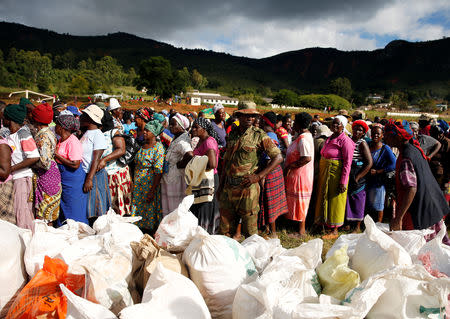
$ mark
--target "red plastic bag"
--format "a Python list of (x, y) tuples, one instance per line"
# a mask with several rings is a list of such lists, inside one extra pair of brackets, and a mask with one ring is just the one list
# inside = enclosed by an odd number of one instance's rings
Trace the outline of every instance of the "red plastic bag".
[(23, 288), (9, 309), (6, 319), (20, 319), (37, 318), (62, 319), (66, 317), (67, 309), (67, 300), (60, 289), (59, 284), (64, 284), (67, 288), (73, 292), (82, 288), (85, 284), (85, 275), (75, 275), (67, 273), (68, 267), (62, 260), (45, 256), (44, 264), (42, 269), (38, 271), (28, 284)]

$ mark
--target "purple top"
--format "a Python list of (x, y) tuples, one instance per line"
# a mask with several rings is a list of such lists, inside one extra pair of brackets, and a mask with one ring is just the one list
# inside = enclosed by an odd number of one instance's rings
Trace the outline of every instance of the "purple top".
[[(226, 132), (225, 128), (222, 128), (217, 125), (214, 120), (211, 120), (211, 123), (214, 129), (219, 137), (219, 143), (220, 147), (225, 147), (226, 145)], [(224, 123), (222, 121), (222, 123), (224, 127)]]
[(326, 159), (339, 160), (343, 162), (343, 164), (340, 182), (342, 184), (347, 185), (352, 162), (355, 144), (351, 138), (349, 138), (343, 131), (338, 137), (334, 138), (329, 137), (325, 142), (323, 147), (321, 151), (321, 156)]
[(217, 174), (217, 167), (219, 156), (218, 144), (216, 140), (212, 137), (210, 136), (202, 143), (201, 141), (198, 143), (196, 148), (194, 149), (193, 154), (196, 156), (202, 156), (206, 155), (208, 150), (212, 148), (215, 152), (216, 156), (216, 167), (214, 170), (214, 174)]

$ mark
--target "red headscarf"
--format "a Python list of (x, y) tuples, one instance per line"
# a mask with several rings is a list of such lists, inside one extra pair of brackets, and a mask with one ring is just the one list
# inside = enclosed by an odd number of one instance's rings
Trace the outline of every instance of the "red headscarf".
[(53, 112), (52, 108), (48, 103), (44, 102), (44, 103), (38, 105), (32, 110), (32, 114), (33, 120), (39, 123), (45, 124), (49, 124), (52, 122), (53, 118)]
[(403, 122), (397, 121), (397, 122), (391, 119), (385, 126), (385, 135), (398, 135), (403, 139), (408, 141), (419, 149), (423, 157), (427, 160), (428, 160), (428, 158), (420, 146), (420, 143), (415, 139), (413, 139), (413, 131), (411, 130), (409, 122), (405, 120), (401, 121)]
[(357, 120), (352, 123), (352, 129), (357, 125), (359, 125), (363, 127), (364, 131), (364, 133), (367, 133), (369, 129), (368, 125), (367, 124), (364, 120)]

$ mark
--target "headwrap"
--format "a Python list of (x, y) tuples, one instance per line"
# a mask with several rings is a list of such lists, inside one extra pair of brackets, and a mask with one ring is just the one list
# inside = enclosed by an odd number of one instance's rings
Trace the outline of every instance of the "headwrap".
[(166, 116), (170, 113), (166, 110), (164, 109), (160, 112), (162, 113)]
[(157, 120), (161, 123), (163, 123), (166, 119), (166, 117), (162, 114), (158, 113), (154, 113), (153, 115), (153, 119)]
[(152, 118), (151, 113), (147, 108), (141, 108), (136, 111), (136, 116), (138, 116), (144, 120), (145, 122), (149, 122)]
[(155, 119), (150, 121), (145, 125), (145, 129), (153, 133), (153, 134), (156, 138), (158, 136), (163, 132), (164, 128), (162, 124), (162, 123)]
[(361, 120), (358, 120), (354, 121), (352, 125), (352, 130), (355, 126), (359, 125), (363, 127), (364, 131), (364, 133), (367, 133), (369, 129), (369, 127), (367, 123), (365, 122), (367, 121)]
[(173, 117), (180, 126), (185, 130), (189, 129), (190, 123), (187, 117), (184, 116), (179, 113), (176, 113)]
[(60, 125), (62, 128), (68, 131), (73, 132), (78, 131), (80, 126), (79, 119), (74, 117), (73, 115), (61, 115), (57, 118), (56, 123), (56, 124)]
[(324, 136), (328, 137), (332, 135), (332, 133), (328, 126), (326, 125), (321, 125), (317, 127), (316, 134), (316, 138), (321, 138), (319, 137)]
[(346, 125), (347, 127), (348, 121), (347, 117), (346, 117), (342, 115), (338, 115), (333, 118), (339, 119), (340, 122), (343, 126), (345, 130)]
[(419, 125), (417, 122), (412, 121), (408, 124), (410, 124), (411, 129), (419, 129), (420, 126)]
[(28, 98), (22, 97), (19, 102), (19, 104), (25, 106), (29, 105), (33, 105), (33, 104)]
[(106, 107), (105, 103), (101, 102), (96, 102), (95, 104), (102, 110), (106, 110)]
[(271, 111), (266, 113), (262, 116), (263, 121), (273, 129), (274, 129), (277, 121), (277, 117), (275, 113)]
[(46, 124), (50, 124), (53, 120), (53, 112), (52, 108), (49, 104), (45, 102), (36, 106), (32, 111), (32, 117), (34, 121), (39, 123)]
[(200, 118), (195, 119), (193, 125), (197, 124), (198, 125), (207, 131), (208, 135), (214, 138), (217, 142), (219, 145), (219, 137), (217, 133), (214, 129), (210, 121), (207, 119), (199, 117)]
[[(59, 116), (63, 115), (67, 115), (74, 116), (74, 114), (68, 110), (67, 109), (62, 111), (57, 115)], [(55, 108), (54, 115), (55, 113), (56, 111), (57, 113), (57, 111)]]
[(66, 110), (70, 111), (73, 115), (80, 116), (81, 114), (76, 106), (67, 106)]
[(20, 125), (22, 125), (23, 124), (27, 114), (27, 109), (25, 105), (15, 104), (11, 104), (7, 106), (6, 107), (4, 111), (4, 115), (8, 117), (11, 120), (15, 122)]
[(221, 103), (217, 103), (213, 108), (213, 112), (214, 114), (221, 109), (224, 109), (224, 107)]
[(400, 122), (401, 121), (395, 121), (391, 119), (385, 126), (385, 135), (391, 135), (396, 136), (396, 135), (400, 136), (404, 140), (408, 141), (419, 149), (423, 157), (428, 160), (427, 156), (426, 155), (420, 146), (420, 143), (415, 139), (413, 139), (413, 132), (408, 122), (409, 121), (404, 120)]

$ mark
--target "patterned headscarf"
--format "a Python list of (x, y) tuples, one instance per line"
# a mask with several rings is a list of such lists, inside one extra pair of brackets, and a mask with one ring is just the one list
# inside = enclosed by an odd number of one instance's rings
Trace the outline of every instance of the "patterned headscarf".
[(419, 142), (415, 139), (413, 139), (413, 131), (412, 131), (409, 123), (405, 120), (401, 121), (402, 122), (398, 121), (397, 122), (391, 119), (385, 126), (385, 135), (399, 136), (403, 139), (407, 141), (408, 141), (419, 149), (422, 155), (425, 159), (428, 159), (426, 155), (420, 146)]
[(173, 117), (180, 126), (185, 130), (189, 129), (190, 123), (187, 117), (184, 116), (179, 113), (176, 113)]
[(153, 133), (155, 136), (156, 137), (158, 136), (163, 132), (164, 128), (162, 124), (162, 123), (157, 120), (151, 120), (145, 125), (145, 129)]
[(210, 121), (207, 119), (199, 117), (200, 118), (195, 119), (193, 125), (197, 124), (198, 125), (207, 131), (208, 135), (214, 138), (217, 142), (219, 145), (219, 137), (217, 133), (214, 129)]
[(150, 112), (148, 108), (141, 108), (136, 111), (136, 116), (138, 116), (144, 120), (145, 122), (149, 122), (152, 118), (151, 111)]
[(73, 132), (78, 131), (80, 126), (79, 119), (75, 117), (72, 115), (65, 115), (65, 114), (57, 117), (56, 122), (56, 124), (60, 125), (62, 128), (68, 131)]

